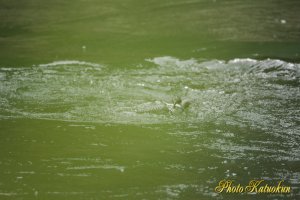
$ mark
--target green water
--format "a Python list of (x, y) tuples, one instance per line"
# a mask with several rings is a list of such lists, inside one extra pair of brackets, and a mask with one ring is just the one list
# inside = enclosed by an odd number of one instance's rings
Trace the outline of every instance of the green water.
[[(113, 0), (38, 1), (34, 0), (18, 1), (0, 0), (0, 199), (202, 199), (298, 199), (300, 192), (300, 99), (300, 25), (300, 1), (196, 0), (181, 1), (175, 0), (161, 1)], [(243, 185), (254, 179), (263, 179), (270, 185), (275, 185), (281, 180), (293, 189), (290, 194), (217, 194), (214, 189), (222, 179), (230, 179)]]

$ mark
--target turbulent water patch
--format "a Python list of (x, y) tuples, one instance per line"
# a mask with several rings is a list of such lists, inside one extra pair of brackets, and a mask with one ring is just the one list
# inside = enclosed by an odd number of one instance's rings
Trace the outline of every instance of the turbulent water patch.
[(159, 57), (151, 59), (147, 59), (152, 65), (126, 69), (112, 69), (108, 67), (93, 63), (74, 61), (61, 61), (24, 68), (0, 67), (0, 106), (1, 118), (24, 117), (42, 119), (71, 120), (88, 122), (131, 123), (141, 123), (145, 124), (183, 122), (203, 122), (212, 121), (232, 124), (260, 126), (265, 129), (265, 124), (276, 124), (287, 129), (294, 127), (299, 121), (299, 92), (300, 65), (271, 59), (261, 61), (249, 59), (235, 59), (227, 62), (216, 60), (200, 62), (194, 59), (186, 60), (181, 60), (171, 57)]

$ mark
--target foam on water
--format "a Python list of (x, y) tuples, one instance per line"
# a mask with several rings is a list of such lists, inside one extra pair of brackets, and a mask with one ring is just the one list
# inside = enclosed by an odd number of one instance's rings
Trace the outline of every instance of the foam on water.
[(94, 63), (87, 62), (83, 61), (67, 60), (63, 61), (55, 61), (51, 63), (45, 64), (41, 64), (38, 66), (43, 67), (55, 66), (68, 65), (82, 65), (87, 66), (98, 67), (96, 68), (101, 67), (101, 65)]
[[(61, 61), (24, 68), (0, 68), (1, 83), (0, 88), (0, 108), (1, 118), (18, 118), (22, 117), (40, 119), (70, 120), (83, 122), (116, 123), (139, 123), (148, 124), (181, 122), (198, 123), (210, 121), (242, 125), (246, 124), (256, 126), (266, 127), (265, 124), (278, 124), (276, 126), (284, 126), (288, 129), (295, 126), (299, 118), (299, 110), (294, 108), (299, 107), (299, 83), (300, 65), (277, 60), (234, 59), (227, 62), (216, 60), (200, 62), (195, 59), (182, 60), (168, 56), (146, 59), (156, 66), (147, 66), (130, 69), (111, 69), (98, 64), (79, 61)], [(183, 102), (188, 102), (187, 107), (173, 102), (178, 98)]]

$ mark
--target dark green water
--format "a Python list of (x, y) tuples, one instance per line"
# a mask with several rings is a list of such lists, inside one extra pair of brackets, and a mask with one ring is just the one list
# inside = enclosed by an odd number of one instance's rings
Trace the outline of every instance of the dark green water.
[[(77, 0), (73, 1), (14, 1), (0, 0), (0, 199), (204, 199), (298, 199), (300, 195), (300, 58), (300, 24), (300, 1), (249, 1), (245, 0), (219, 1), (190, 0), (186, 1), (136, 1), (132, 0), (114, 1)], [(217, 194), (214, 189), (222, 179), (230, 179), (243, 185), (254, 179), (262, 179), (274, 186), (281, 180), (293, 189), (290, 194)]]

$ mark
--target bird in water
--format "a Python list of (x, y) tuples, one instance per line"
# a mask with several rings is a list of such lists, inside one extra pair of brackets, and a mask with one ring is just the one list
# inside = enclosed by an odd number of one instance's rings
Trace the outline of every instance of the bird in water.
[(187, 109), (190, 105), (191, 104), (190, 101), (186, 100), (182, 100), (181, 97), (176, 97), (173, 101), (173, 109), (180, 108), (182, 110), (183, 110)]

